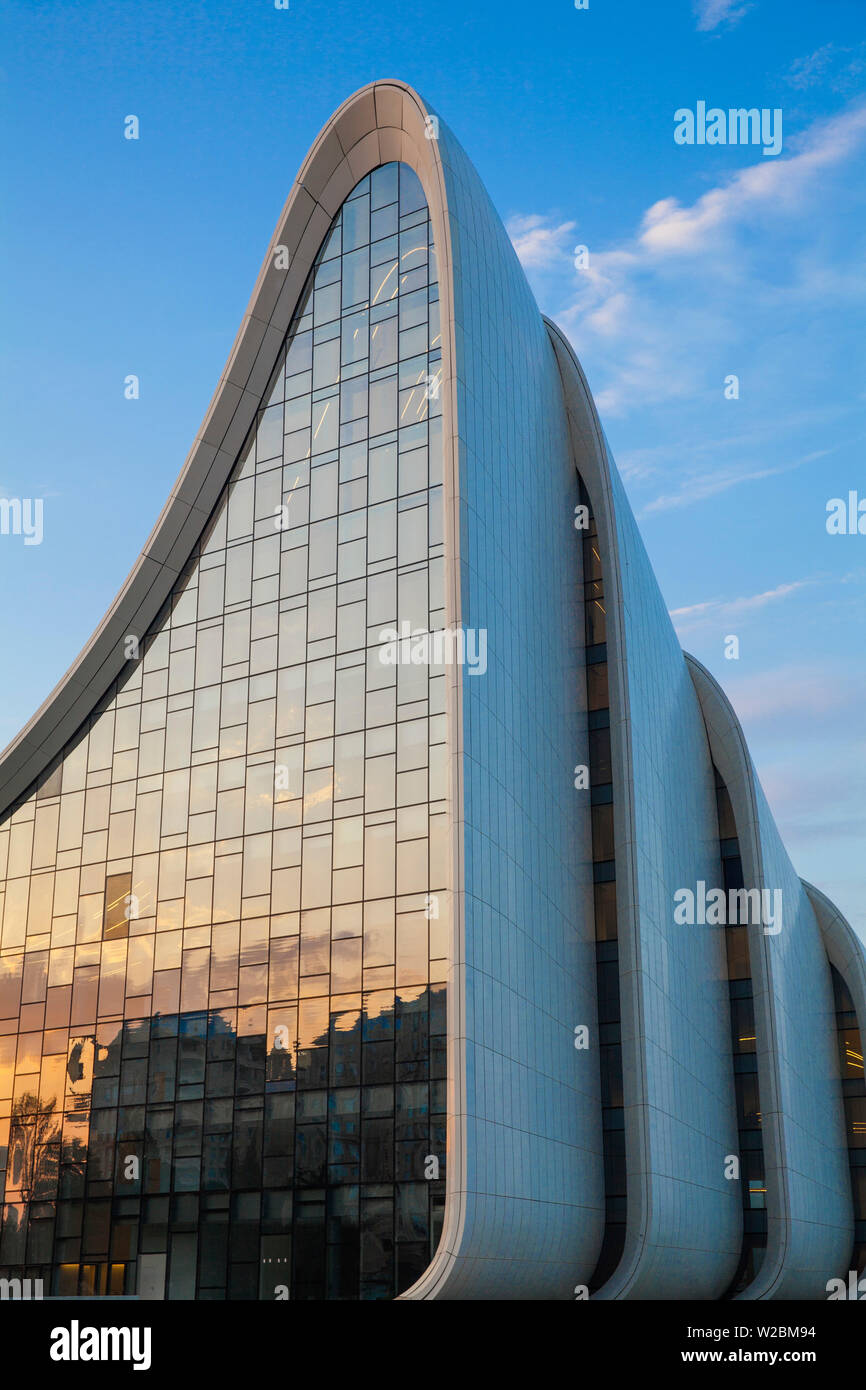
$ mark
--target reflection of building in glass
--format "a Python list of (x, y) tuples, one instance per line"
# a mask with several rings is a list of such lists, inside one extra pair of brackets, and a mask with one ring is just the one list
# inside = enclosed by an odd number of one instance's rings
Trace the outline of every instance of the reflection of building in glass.
[[(822, 1297), (826, 1280), (864, 1262), (866, 1106), (858, 1019), (866, 1006), (864, 953), (830, 902), (796, 879), (773, 826), (733, 713), (709, 674), (679, 650), (576, 360), (558, 331), (541, 319), (500, 223), (459, 145), (407, 87), (382, 82), (349, 99), (316, 142), (286, 205), (231, 358), (184, 472), (130, 579), (87, 651), (0, 762), (0, 1174), (3, 1186), (0, 1275), (43, 1278), (49, 1291), (183, 1299), (572, 1297), (581, 1284), (602, 1298)], [(673, 893), (700, 881), (714, 888), (783, 890), (784, 927), (674, 924)], [(470, 680), (459, 664), (382, 661), (382, 632), (483, 631), (486, 667)]]

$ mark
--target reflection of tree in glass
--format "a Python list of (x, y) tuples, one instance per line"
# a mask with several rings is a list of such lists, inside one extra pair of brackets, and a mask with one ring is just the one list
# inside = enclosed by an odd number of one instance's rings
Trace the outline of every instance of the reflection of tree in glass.
[(10, 1123), (8, 1196), (14, 1191), (26, 1203), (36, 1200), (43, 1200), (56, 1195), (59, 1155), (60, 1125), (55, 1115), (56, 1101), (52, 1100), (40, 1110), (38, 1095), (26, 1091), (14, 1101)]
[[(60, 1117), (55, 1114), (56, 1102), (53, 1098), (41, 1108), (38, 1095), (26, 1091), (13, 1102), (10, 1127), (7, 1198), (16, 1196), (25, 1204), (37, 1201), (54, 1199), (57, 1194), (61, 1134)], [(65, 1157), (66, 1165), (83, 1174), (86, 1157), (86, 1146), (77, 1139)]]

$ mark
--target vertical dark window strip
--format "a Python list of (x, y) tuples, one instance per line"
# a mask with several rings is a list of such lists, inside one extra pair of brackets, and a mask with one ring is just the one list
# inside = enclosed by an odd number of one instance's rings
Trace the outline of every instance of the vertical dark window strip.
[[(756, 1027), (747, 926), (727, 924), (726, 937), (732, 1049), (738, 1126), (739, 1159), (744, 1231), (741, 1257), (733, 1279), (724, 1297), (733, 1299), (756, 1277), (764, 1257), (767, 1237), (766, 1183), (757, 1064)], [(742, 888), (744, 884), (736, 825), (729, 793), (718, 769), (714, 767), (721, 866), (725, 891)]]
[(612, 1275), (623, 1253), (626, 1227), (626, 1176), (619, 964), (616, 905), (616, 885), (607, 654), (606, 604), (598, 534), (588, 494), (582, 479), (578, 476), (580, 502), (589, 509), (589, 526), (583, 533), (583, 573), (590, 786), (598, 1006), (599, 1054), (601, 1081), (603, 1154), (605, 1191), (605, 1226), (601, 1252), (588, 1288), (594, 1293)]

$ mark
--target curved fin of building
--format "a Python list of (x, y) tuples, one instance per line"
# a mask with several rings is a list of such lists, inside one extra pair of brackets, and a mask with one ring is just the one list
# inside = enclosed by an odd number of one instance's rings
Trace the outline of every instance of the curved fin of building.
[(455, 597), (451, 620), (487, 634), (488, 666), (483, 681), (458, 669), (454, 692), (453, 761), (455, 932), (449, 988), (450, 1034), (449, 1180), (443, 1238), (431, 1268), (405, 1298), (567, 1298), (589, 1280), (601, 1244), (604, 1206), (597, 1051), (576, 1051), (574, 1037), (578, 1025), (597, 1031), (589, 824), (573, 792), (571, 768), (586, 759), (586, 715), (578, 700), (583, 665), (573, 603), (582, 579), (572, 520), (578, 497), (556, 364), (542, 320), (508, 236), (467, 157), (440, 120), (438, 143), (449, 215), (453, 275), (455, 452), (453, 481)]
[(620, 1264), (597, 1298), (717, 1298), (731, 1281), (740, 1253), (742, 1216), (736, 1185), (724, 1179), (726, 1155), (736, 1151), (723, 928), (672, 926), (675, 892), (699, 881), (720, 883), (713, 773), (699, 706), (676, 638), (578, 362), (559, 329), (547, 323), (560, 366), (575, 464), (593, 501), (605, 578), (610, 685), (621, 985), (626, 1161), (628, 1170), (626, 1243)]
[(766, 1255), (756, 1278), (739, 1296), (746, 1299), (811, 1299), (823, 1297), (827, 1280), (846, 1270), (854, 1229), (836, 1046), (833, 994), (826, 949), (811, 899), (791, 865), (758, 780), (739, 721), (720, 686), (702, 665), (688, 655), (686, 661), (700, 699), (713, 758), (728, 788), (735, 814), (746, 885), (780, 896), (782, 919), (770, 927), (752, 921), (748, 928), (755, 992), (758, 1065), (767, 1187), (768, 1234)]

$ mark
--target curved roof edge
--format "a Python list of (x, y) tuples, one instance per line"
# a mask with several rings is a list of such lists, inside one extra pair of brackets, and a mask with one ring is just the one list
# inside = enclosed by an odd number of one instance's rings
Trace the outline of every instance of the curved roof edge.
[(852, 996), (860, 1028), (866, 1037), (866, 947), (846, 918), (826, 894), (808, 881), (801, 879), (803, 887), (813, 907), (823, 938), (829, 960), (842, 977)]
[[(0, 816), (30, 788), (73, 737), (125, 666), (124, 637), (143, 637), (162, 607), (207, 523), (252, 424), (294, 310), (318, 250), (336, 212), (354, 185), (377, 165), (407, 157), (424, 185), (438, 237), (439, 264), (450, 262), (444, 179), (435, 140), (424, 139), (427, 108), (418, 94), (405, 83), (389, 79), (368, 84), (346, 100), (324, 126), (297, 175), (279, 219), (227, 361), (199, 431), (167, 501), (129, 575), (85, 647), (28, 723), (0, 754)], [(275, 266), (276, 248), (287, 249), (287, 269)]]
[(736, 793), (738, 800), (737, 807), (746, 816), (737, 816), (738, 835), (742, 840), (746, 834), (754, 838), (756, 881), (763, 881), (763, 859), (759, 831), (759, 816), (754, 769), (742, 726), (728, 697), (720, 684), (705, 666), (685, 650), (683, 655), (697, 693), (707, 730), (712, 754), (732, 797)]

